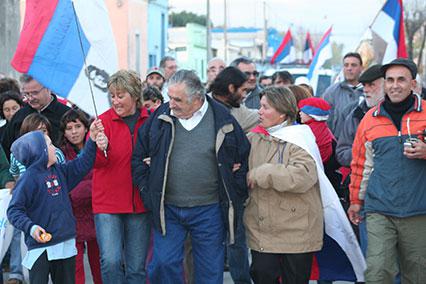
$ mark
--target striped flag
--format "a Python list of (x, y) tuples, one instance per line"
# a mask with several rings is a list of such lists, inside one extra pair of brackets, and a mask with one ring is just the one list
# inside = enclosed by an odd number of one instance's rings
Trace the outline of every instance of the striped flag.
[(310, 65), (307, 77), (310, 81), (312, 87), (315, 91), (317, 89), (318, 79), (318, 72), (324, 64), (326, 60), (330, 59), (332, 56), (332, 52), (330, 38), (332, 30), (332, 27), (330, 27), (323, 36), (318, 45), (315, 51), (314, 56)]
[(407, 52), (406, 48), (404, 27), (403, 12), (403, 5), (402, 0), (388, 0), (385, 4), (380, 12), (371, 26), (373, 37), (379, 37), (385, 44), (385, 48), (379, 56), (383, 59), (380, 61), (384, 64), (401, 57), (407, 58)]
[(357, 51), (361, 54), (365, 67), (374, 64), (385, 64), (397, 58), (407, 58), (407, 54), (405, 38), (403, 14), (403, 4), (402, 0), (387, 0), (369, 27), (364, 34), (357, 49)]
[(295, 61), (295, 50), (293, 42), (293, 40), (290, 29), (289, 29), (283, 39), (280, 45), (272, 57), (272, 58), (270, 62), (271, 64), (278, 63), (291, 63)]
[[(95, 99), (99, 112), (103, 112), (110, 107), (110, 103), (107, 90), (107, 82), (111, 74), (118, 69), (118, 55), (107, 10), (104, 1), (88, 0), (73, 0), (76, 12), (74, 13), (71, 0), (27, 0), (24, 22), (17, 48), (11, 64), (19, 72), (29, 74), (47, 88), (56, 94), (76, 104), (82, 109), (90, 114), (94, 113), (88, 78), (92, 83)], [(84, 67), (84, 59), (87, 63), (87, 73)]]
[[(366, 268), (365, 260), (346, 214), (341, 205), (338, 197), (333, 187), (324, 172), (321, 156), (313, 134), (308, 125), (292, 125), (281, 129), (270, 134), (275, 137), (298, 146), (305, 150), (315, 161), (319, 181), (321, 198), (324, 216), (324, 241), (322, 251), (316, 252), (311, 272), (311, 279), (316, 280), (324, 280), (335, 281), (339, 280), (348, 281), (364, 281), (364, 272)], [(257, 131), (256, 127), (253, 132)]]
[(303, 62), (306, 64), (310, 64), (314, 53), (314, 50), (311, 38), (309, 32), (307, 32), (306, 37), (304, 49), (303, 54)]

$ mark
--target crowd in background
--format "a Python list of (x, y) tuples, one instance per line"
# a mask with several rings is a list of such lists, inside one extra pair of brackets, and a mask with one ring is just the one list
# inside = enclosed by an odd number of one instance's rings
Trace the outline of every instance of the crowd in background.
[[(367, 261), (365, 283), (426, 283), (426, 205), (426, 118), (424, 92), (414, 63), (407, 59), (397, 59), (385, 65), (373, 65), (364, 70), (361, 55), (350, 52), (343, 57), (343, 81), (332, 84), (323, 94), (316, 94), (306, 80), (296, 80), (288, 71), (278, 71), (270, 77), (260, 75), (253, 60), (245, 57), (237, 58), (227, 66), (221, 58), (210, 59), (207, 68), (207, 82), (203, 83), (193, 71), (178, 68), (177, 61), (169, 55), (162, 59), (159, 67), (151, 68), (144, 77), (131, 70), (120, 70), (110, 77), (107, 85), (112, 107), (99, 116), (102, 126), (76, 107), (63, 104), (52, 91), (27, 74), (22, 75), (19, 83), (11, 78), (0, 78), (0, 117), (6, 122), (0, 129), (0, 186), (11, 189), (12, 198), (7, 217), (15, 228), (8, 256), (9, 284), (24, 283), (24, 269), (28, 269), (31, 283), (46, 283), (49, 274), (54, 283), (85, 283), (83, 256), (87, 251), (93, 283), (223, 283), (223, 270), (228, 268), (234, 283), (309, 283), (315, 254), (322, 249), (324, 237), (323, 191), (333, 189), (346, 213)], [(47, 153), (47, 170), (57, 172), (58, 179), (41, 181), (40, 189), (28, 189), (28, 177), (39, 164), (24, 140), (38, 141), (35, 133), (41, 133), (53, 141), (52, 157)], [(22, 259), (20, 243), (23, 232), (28, 249)], [(71, 191), (61, 194), (60, 182)], [(46, 233), (51, 233), (51, 241), (40, 237)], [(77, 178), (69, 182), (69, 170)], [(327, 284), (336, 279), (326, 279), (318, 282)], [(89, 169), (78, 171), (80, 163)], [(45, 207), (40, 200), (54, 205)]]

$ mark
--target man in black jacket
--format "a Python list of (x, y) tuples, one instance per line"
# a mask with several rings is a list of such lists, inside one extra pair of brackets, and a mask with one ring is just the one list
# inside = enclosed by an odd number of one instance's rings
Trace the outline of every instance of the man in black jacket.
[(49, 134), (54, 144), (58, 142), (59, 136), (59, 127), (61, 118), (64, 113), (70, 109), (69, 107), (59, 102), (54, 94), (47, 88), (30, 76), (26, 74), (21, 76), (22, 89), (22, 93), (28, 104), (22, 108), (15, 114), (5, 130), (2, 142), (2, 145), (8, 159), (10, 158), (10, 148), (12, 144), (19, 136), (21, 126), (24, 119), (31, 113), (39, 112), (47, 118), (51, 124), (52, 133)]
[(153, 259), (148, 268), (150, 283), (184, 283), (182, 266), (184, 241), (189, 232), (191, 237), (195, 271), (195, 283), (223, 284), (224, 246), (226, 233), (230, 244), (234, 243), (236, 230), (241, 222), (245, 201), (248, 196), (246, 177), (250, 145), (240, 126), (225, 107), (206, 96), (200, 80), (191, 70), (180, 70), (170, 79), (169, 92), (170, 102), (160, 106), (140, 130), (132, 159), (132, 168), (133, 182), (140, 189), (144, 204), (152, 212), (154, 228), (154, 240)]

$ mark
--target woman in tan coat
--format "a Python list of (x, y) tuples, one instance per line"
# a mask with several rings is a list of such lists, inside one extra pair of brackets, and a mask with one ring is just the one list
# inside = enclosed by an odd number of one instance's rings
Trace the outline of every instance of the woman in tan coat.
[(309, 282), (313, 253), (321, 249), (323, 238), (323, 215), (316, 164), (312, 156), (300, 146), (307, 143), (299, 143), (292, 133), (298, 132), (297, 137), (306, 137), (313, 134), (306, 128), (293, 125), (297, 115), (297, 106), (295, 97), (287, 87), (271, 87), (263, 90), (259, 112), (260, 124), (249, 135), (251, 146), (248, 179), (250, 197), (244, 215), (244, 221), (247, 232), (248, 244), (252, 254), (251, 277), (255, 283), (277, 283), (277, 279), (281, 276), (283, 283), (299, 284)]

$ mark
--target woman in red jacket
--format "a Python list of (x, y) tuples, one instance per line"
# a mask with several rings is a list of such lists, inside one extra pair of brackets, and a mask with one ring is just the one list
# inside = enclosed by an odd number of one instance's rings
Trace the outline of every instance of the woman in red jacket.
[[(86, 247), (94, 284), (102, 284), (100, 269), (99, 248), (97, 243), (92, 206), (92, 170), (77, 186), (70, 194), (73, 212), (76, 219), (77, 227), (77, 232), (76, 245), (77, 249), (76, 264), (76, 284), (85, 284), (85, 279), (84, 264), (83, 259), (85, 247)], [(73, 160), (79, 155), (84, 146), (86, 135), (89, 129), (89, 121), (81, 111), (71, 109), (65, 113), (62, 117), (60, 125), (60, 130), (62, 135), (61, 140), (61, 148), (67, 160)]]
[(141, 88), (142, 84), (139, 75), (133, 71), (121, 70), (111, 76), (108, 82), (108, 86), (112, 107), (100, 116), (105, 129), (105, 139), (108, 139), (108, 146), (106, 152), (98, 151), (93, 172), (93, 182), (92, 201), (98, 242), (100, 249), (102, 279), (104, 283), (146, 283), (145, 260), (149, 244), (150, 230), (150, 222), (149, 217), (140, 197), (139, 192), (132, 184), (131, 167), (131, 157), (139, 127), (145, 122), (149, 115), (147, 109), (142, 107)]

